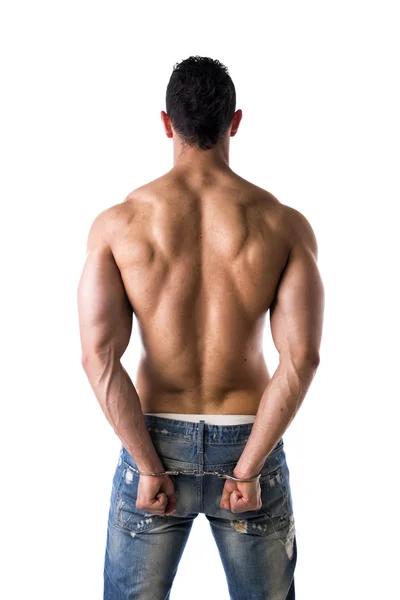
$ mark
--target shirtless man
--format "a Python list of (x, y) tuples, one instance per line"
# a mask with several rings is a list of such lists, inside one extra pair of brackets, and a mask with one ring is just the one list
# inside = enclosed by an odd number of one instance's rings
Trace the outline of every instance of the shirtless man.
[[(122, 445), (112, 485), (104, 569), (104, 599), (167, 600), (194, 518), (201, 512), (207, 517), (220, 554), (231, 599), (293, 600), (297, 551), (291, 490), (282, 436), (297, 413), (318, 367), (324, 308), (324, 290), (317, 264), (317, 242), (309, 222), (299, 211), (284, 204), (268, 192), (237, 175), (229, 166), (229, 142), (238, 130), (243, 111), (236, 109), (235, 87), (224, 64), (209, 58), (191, 57), (175, 65), (167, 90), (166, 111), (160, 112), (164, 130), (173, 143), (174, 165), (169, 172), (131, 192), (124, 201), (100, 213), (92, 224), (88, 237), (87, 256), (78, 289), (78, 300), (83, 366), (99, 403)], [(133, 313), (138, 322), (143, 350), (134, 385), (120, 361), (130, 341)], [(279, 365), (271, 378), (262, 352), (263, 330), (268, 309), (272, 336), (279, 354)]]

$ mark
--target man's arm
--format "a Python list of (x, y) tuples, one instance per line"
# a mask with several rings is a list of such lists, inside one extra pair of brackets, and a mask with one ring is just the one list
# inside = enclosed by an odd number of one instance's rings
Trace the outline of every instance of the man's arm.
[(134, 459), (140, 470), (158, 472), (165, 470), (157, 454), (146, 426), (137, 392), (129, 376), (120, 361), (128, 345), (132, 329), (132, 309), (126, 294), (119, 270), (107, 240), (107, 230), (110, 226), (110, 214), (111, 208), (99, 214), (93, 223), (89, 233), (87, 245), (87, 256), (78, 287), (78, 305), (80, 332), (82, 348), (82, 364), (97, 399), (106, 417), (124, 446)]
[(297, 413), (308, 390), (319, 364), (319, 353), (322, 334), (324, 306), (324, 289), (317, 264), (318, 251), (316, 238), (309, 222), (299, 211), (290, 208), (291, 232), (291, 250), (272, 305), (270, 309), (270, 321), (273, 340), (279, 354), (279, 364), (263, 394), (252, 430), (244, 450), (234, 470), (234, 475), (238, 477), (251, 477), (259, 472), (268, 456), (280, 439)]

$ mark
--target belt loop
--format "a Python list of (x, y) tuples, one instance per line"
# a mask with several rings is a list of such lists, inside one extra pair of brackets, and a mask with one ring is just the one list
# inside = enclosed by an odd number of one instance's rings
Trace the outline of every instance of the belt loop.
[(204, 454), (204, 448), (203, 450), (204, 442), (204, 436), (205, 420), (200, 420), (199, 423), (199, 428), (198, 441), (197, 450), (199, 454)]

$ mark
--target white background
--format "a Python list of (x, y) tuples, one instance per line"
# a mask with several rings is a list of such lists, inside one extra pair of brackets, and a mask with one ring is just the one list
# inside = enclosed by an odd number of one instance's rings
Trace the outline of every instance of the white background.
[[(395, 13), (396, 2), (233, 2), (54, 2), (2, 2), (0, 18), (1, 92), (1, 242), (2, 248), (1, 367), (2, 574), (0, 595), (6, 600), (27, 598), (96, 600), (102, 598), (102, 572), (111, 481), (121, 446), (101, 410), (81, 368), (76, 289), (85, 258), (87, 233), (92, 220), (102, 209), (122, 201), (130, 191), (172, 168), (172, 142), (164, 134), (159, 113), (165, 106), (165, 91), (174, 63), (194, 54), (218, 58), (230, 69), (243, 117), (237, 137), (231, 139), (231, 167), (303, 213), (311, 222), (319, 243), (319, 264), (326, 291), (326, 309), (320, 368), (299, 413), (284, 437), (296, 514), (298, 553), (296, 582), (297, 600), (382, 599), (397, 597), (399, 548), (398, 430), (399, 294), (398, 284), (399, 126), (399, 22)], [(173, 586), (171, 599), (229, 598), (223, 570), (205, 516), (196, 519)], [(134, 379), (139, 349), (136, 327), (123, 362)], [(277, 366), (277, 354), (266, 331), (265, 353), (271, 372)]]

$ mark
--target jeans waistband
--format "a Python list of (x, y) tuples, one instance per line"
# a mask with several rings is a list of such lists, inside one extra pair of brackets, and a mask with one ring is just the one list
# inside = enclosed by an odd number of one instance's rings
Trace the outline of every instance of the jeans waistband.
[[(219, 425), (206, 423), (205, 419), (201, 419), (197, 422), (162, 417), (152, 414), (144, 413), (145, 422), (150, 434), (167, 439), (181, 439), (187, 442), (191, 442), (195, 444), (204, 443), (212, 445), (215, 444), (241, 444), (246, 442), (251, 432), (254, 422), (230, 425)], [(278, 444), (283, 444), (282, 438)]]

